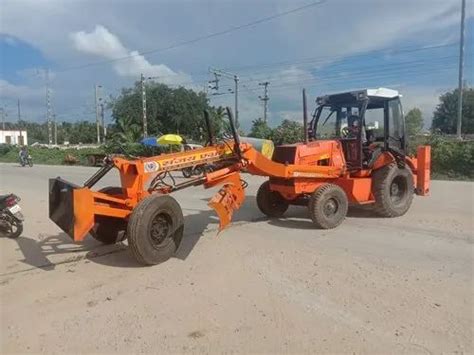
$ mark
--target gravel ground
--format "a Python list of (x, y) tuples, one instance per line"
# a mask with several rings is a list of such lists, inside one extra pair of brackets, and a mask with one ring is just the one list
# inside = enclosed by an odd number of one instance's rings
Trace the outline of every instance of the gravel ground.
[[(185, 239), (176, 257), (156, 267), (139, 267), (124, 245), (104, 246), (89, 238), (81, 245), (74, 244), (47, 217), (47, 178), (59, 176), (80, 184), (94, 172), (92, 168), (37, 166), (30, 169), (0, 163), (0, 192), (14, 192), (21, 196), (26, 223), (23, 235), (16, 240), (0, 239), (1, 352), (82, 353), (100, 352), (209, 353), (473, 353), (473, 215), (474, 183), (433, 181), (431, 197), (417, 197), (407, 215), (394, 219), (373, 218), (367, 212), (353, 211), (340, 228), (329, 231), (313, 230), (305, 208), (291, 207), (285, 219), (269, 220), (258, 211), (255, 202), (256, 191), (263, 179), (245, 175), (248, 184), (246, 203), (235, 216), (233, 225), (218, 235), (216, 216), (205, 204), (213, 192), (199, 187), (185, 190), (175, 194), (185, 213)], [(114, 174), (105, 178), (101, 186), (118, 184)]]

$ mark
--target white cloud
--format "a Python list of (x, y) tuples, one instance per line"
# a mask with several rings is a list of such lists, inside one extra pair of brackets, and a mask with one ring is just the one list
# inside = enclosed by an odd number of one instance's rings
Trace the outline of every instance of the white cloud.
[(22, 98), (29, 100), (43, 98), (45, 94), (44, 88), (33, 88), (28, 86), (22, 85), (16, 85), (0, 78), (0, 97), (8, 99), (15, 99)]
[(155, 81), (171, 84), (190, 84), (191, 80), (190, 76), (182, 72), (175, 72), (167, 66), (163, 64), (152, 64), (142, 55), (137, 51), (127, 49), (122, 43), (118, 37), (103, 26), (97, 25), (92, 32), (79, 31), (71, 34), (71, 39), (76, 50), (104, 58), (112, 61), (111, 63), (117, 73), (122, 76), (136, 77), (143, 73), (147, 77), (158, 77)]

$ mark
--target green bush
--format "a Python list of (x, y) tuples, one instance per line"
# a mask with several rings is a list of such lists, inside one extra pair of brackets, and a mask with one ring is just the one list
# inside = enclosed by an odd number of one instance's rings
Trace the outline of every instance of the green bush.
[[(29, 147), (28, 152), (32, 157), (34, 164), (62, 165), (65, 161), (65, 157), (68, 155), (75, 157), (81, 165), (87, 165), (87, 154), (94, 153), (104, 153), (104, 150), (99, 148), (69, 149), (61, 150), (57, 148), (52, 149), (39, 147)], [(0, 162), (19, 162), (19, 148), (14, 146), (10, 146), (9, 149), (0, 148)]]
[(431, 145), (431, 168), (434, 178), (462, 179), (474, 180), (474, 141), (460, 141), (437, 135), (419, 136), (412, 139), (410, 143), (410, 153), (415, 155), (417, 146), (422, 145)]
[(11, 145), (7, 144), (0, 144), (0, 156), (2, 156), (7, 154), (14, 148)]
[[(431, 156), (433, 178), (464, 179), (474, 180), (474, 141), (459, 141), (436, 135), (429, 136), (418, 136), (411, 139), (409, 145), (410, 154), (416, 154), (416, 148), (420, 145), (431, 145)], [(35, 164), (41, 164), (60, 165), (65, 164), (65, 159), (66, 155), (72, 156), (78, 160), (78, 164), (83, 165), (87, 165), (87, 154), (123, 154), (133, 156), (152, 156), (162, 154), (170, 151), (159, 147), (147, 147), (137, 143), (126, 144), (121, 146), (111, 143), (103, 148), (69, 149), (64, 150), (33, 147), (29, 147), (29, 152), (32, 157)], [(0, 162), (18, 162), (19, 151), (18, 147), (7, 145), (0, 145)]]

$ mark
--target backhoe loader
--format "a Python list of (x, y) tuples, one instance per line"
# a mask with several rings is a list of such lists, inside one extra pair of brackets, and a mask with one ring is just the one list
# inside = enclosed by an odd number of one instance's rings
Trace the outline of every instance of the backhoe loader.
[[(212, 133), (208, 113), (204, 114), (209, 135), (208, 145), (199, 149), (144, 158), (108, 157), (102, 167), (80, 187), (59, 178), (49, 180), (49, 217), (75, 241), (81, 241), (89, 234), (103, 243), (112, 244), (127, 238), (130, 250), (138, 262), (145, 265), (158, 264), (170, 258), (179, 247), (184, 231), (184, 220), (181, 208), (171, 194), (175, 191), (202, 184), (204, 188), (221, 187), (209, 203), (220, 218), (220, 231), (231, 222), (233, 211), (239, 208), (244, 201), (246, 184), (241, 177), (241, 171), (269, 178), (258, 189), (256, 201), (261, 212), (270, 217), (282, 217), (289, 205), (307, 206), (316, 229), (336, 228), (344, 219), (350, 205), (370, 205), (375, 213), (383, 217), (396, 217), (405, 214), (411, 205), (414, 194), (428, 196), (430, 181), (430, 146), (418, 147), (416, 158), (408, 155), (403, 114), (398, 91), (380, 88), (353, 91), (319, 97), (312, 119), (308, 122), (305, 91), (303, 90), (303, 125), (304, 141), (296, 144), (277, 146), (270, 160), (250, 144), (241, 142), (234, 125), (231, 109), (226, 108), (233, 137), (217, 142)], [(166, 182), (165, 178), (173, 172), (200, 164), (216, 164), (219, 168), (178, 184)], [(113, 168), (119, 170), (121, 186), (94, 191), (93, 186)]]

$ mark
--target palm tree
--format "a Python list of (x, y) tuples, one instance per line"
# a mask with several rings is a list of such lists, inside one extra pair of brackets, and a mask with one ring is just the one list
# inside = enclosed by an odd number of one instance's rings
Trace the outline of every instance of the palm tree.
[(116, 122), (117, 131), (112, 138), (118, 140), (123, 143), (135, 143), (139, 141), (142, 136), (142, 129), (140, 125), (136, 123), (133, 119), (127, 116), (123, 116), (118, 118)]

